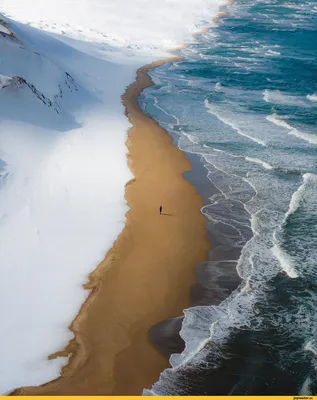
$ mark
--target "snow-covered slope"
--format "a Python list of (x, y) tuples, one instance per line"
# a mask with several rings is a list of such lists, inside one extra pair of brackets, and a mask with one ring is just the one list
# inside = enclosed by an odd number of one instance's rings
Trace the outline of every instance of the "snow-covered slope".
[(68, 359), (47, 360), (49, 355), (65, 347), (72, 335), (68, 328), (88, 294), (82, 287), (90, 273), (102, 259), (124, 226), (127, 208), (124, 198), (124, 186), (132, 176), (127, 166), (125, 140), (129, 125), (120, 101), (126, 86), (132, 82), (137, 68), (165, 54), (166, 49), (186, 41), (204, 19), (210, 20), (217, 10), (218, 0), (167, 0), (163, 1), (121, 0), (58, 0), (54, 1), (0, 0), (0, 10), (13, 16), (15, 20), (0, 15), (0, 270), (1, 289), (0, 294), (0, 393), (5, 393), (17, 387), (42, 384), (59, 376), (61, 367)]
[[(0, 36), (0, 66), (1, 78), (0, 101), (0, 155), (2, 170), (0, 184), (0, 278), (2, 285), (0, 292), (0, 355), (0, 389), (2, 393), (24, 385), (40, 384), (58, 376), (60, 367), (66, 360), (47, 361), (47, 356), (64, 347), (71, 337), (68, 327), (87, 295), (81, 286), (112, 244), (124, 225), (124, 185), (132, 176), (126, 165), (124, 141), (128, 124), (122, 112), (120, 101), (123, 85), (130, 83), (134, 72), (132, 66), (116, 65), (81, 52), (29, 26), (9, 23), (15, 36)], [(107, 107), (103, 101), (107, 92), (113, 100)]]
[(31, 24), (47, 31), (61, 33), (78, 38), (82, 38), (96, 42), (111, 43), (116, 46), (127, 47), (155, 48), (159, 50), (166, 49), (182, 44), (186, 41), (191, 39), (191, 34), (204, 24), (210, 22), (221, 0), (99, 0), (34, 0), (30, 3), (26, 0), (0, 0), (0, 9), (12, 17)]

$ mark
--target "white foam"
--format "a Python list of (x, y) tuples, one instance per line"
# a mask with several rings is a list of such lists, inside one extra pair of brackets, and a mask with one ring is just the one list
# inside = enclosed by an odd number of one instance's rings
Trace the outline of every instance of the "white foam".
[(306, 96), (308, 100), (310, 100), (312, 102), (317, 102), (317, 94), (313, 93), (315, 94), (309, 95)]
[(176, 122), (176, 125), (179, 125), (179, 121), (177, 117), (172, 114), (169, 113), (158, 104), (158, 101), (156, 97), (154, 97), (154, 106), (159, 109), (164, 113), (170, 117), (174, 118)]
[(263, 97), (264, 101), (269, 102), (269, 92), (266, 88), (263, 92)]
[(265, 162), (261, 160), (256, 158), (246, 157), (245, 156), (245, 160), (261, 165), (266, 169), (268, 170), (272, 170), (273, 168), (270, 164)]
[(312, 144), (317, 144), (317, 135), (315, 135), (300, 131), (297, 129), (293, 127), (285, 121), (286, 120), (281, 119), (279, 115), (275, 113), (272, 114), (266, 117), (267, 120), (273, 123), (278, 126), (288, 129), (288, 134), (291, 135), (295, 136), (300, 139), (304, 140)]
[(266, 119), (271, 122), (278, 126), (283, 127), (292, 131), (293, 127), (289, 125), (286, 121), (282, 120), (275, 112), (274, 114), (267, 116)]
[(296, 212), (304, 198), (307, 186), (312, 183), (315, 184), (317, 183), (317, 176), (313, 174), (309, 173), (307, 173), (303, 175), (303, 184), (299, 187), (297, 191), (293, 193), (290, 203), (289, 208), (284, 218), (283, 223), (285, 223), (290, 215)]
[(181, 131), (181, 133), (189, 139), (191, 143), (195, 144), (199, 144), (199, 140), (195, 135)]
[(304, 382), (299, 392), (299, 396), (312, 396), (313, 394), (311, 388), (311, 386), (313, 382), (311, 378), (309, 377), (307, 377)]
[(229, 126), (233, 129), (240, 135), (247, 138), (252, 141), (262, 146), (267, 147), (266, 142), (258, 138), (251, 136), (244, 132), (239, 128), (231, 121), (227, 119), (222, 116), (216, 111), (214, 106), (208, 102), (207, 98), (205, 101), (205, 105), (207, 109), (208, 112), (214, 115), (221, 121), (225, 124)]
[(291, 257), (283, 250), (276, 244), (272, 247), (272, 252), (279, 262), (281, 267), (286, 274), (291, 278), (297, 278), (298, 274), (295, 268), (294, 263)]
[(298, 210), (301, 205), (302, 201), (304, 200), (307, 189), (312, 185), (312, 189), (317, 183), (317, 176), (311, 173), (307, 173), (303, 175), (303, 182), (301, 186), (293, 193), (290, 201), (288, 210), (285, 215), (279, 228), (273, 233), (273, 237), (274, 245), (272, 251), (275, 256), (278, 260), (280, 264), (282, 269), (292, 278), (299, 277), (295, 266), (295, 260), (288, 254), (282, 249), (278, 243), (277, 234), (283, 227), (287, 221), (290, 215), (294, 214)]
[(301, 97), (287, 94), (286, 93), (279, 90), (273, 90), (265, 89), (263, 92), (263, 100), (269, 103), (287, 105), (297, 107), (305, 107), (309, 106), (309, 104), (306, 100)]
[(220, 82), (217, 82), (215, 86), (215, 90), (218, 91), (222, 91), (223, 89), (223, 87)]
[(311, 352), (312, 353), (316, 356), (317, 356), (317, 349), (315, 340), (310, 340), (306, 342), (304, 346), (304, 350), (307, 351)]
[(281, 55), (281, 53), (276, 51), (270, 50), (269, 49), (266, 53), (266, 55), (271, 56), (277, 56)]

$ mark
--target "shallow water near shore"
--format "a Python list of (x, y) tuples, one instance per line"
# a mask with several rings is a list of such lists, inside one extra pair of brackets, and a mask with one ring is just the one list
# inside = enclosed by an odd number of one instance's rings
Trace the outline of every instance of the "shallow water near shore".
[(193, 308), (185, 311), (181, 333), (186, 349), (180, 354), (173, 354), (170, 359), (172, 367), (165, 372), (147, 395), (201, 394), (304, 394), (316, 394), (317, 339), (315, 330), (316, 318), (317, 259), (315, 252), (317, 241), (317, 101), (317, 59), (317, 2), (305, 1), (300, 4), (284, 0), (270, 0), (251, 2), (238, 0), (227, 8), (228, 14), (217, 26), (199, 38), (199, 42), (182, 51), (184, 59), (150, 71), (156, 86), (146, 89), (140, 97), (140, 105), (172, 136), (179, 147), (186, 152), (193, 165), (193, 172), (185, 176), (197, 187), (204, 200), (203, 214), (209, 219), (207, 229), (213, 246), (208, 260), (195, 268), (197, 283), (192, 292)]

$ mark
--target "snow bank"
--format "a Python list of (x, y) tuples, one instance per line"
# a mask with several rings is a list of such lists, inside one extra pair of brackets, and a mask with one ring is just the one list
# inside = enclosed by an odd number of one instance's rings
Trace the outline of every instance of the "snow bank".
[(6, 27), (0, 24), (0, 33), (4, 33), (8, 35), (12, 34), (11, 33)]
[(90, 273), (103, 258), (124, 226), (127, 207), (124, 198), (124, 186), (133, 177), (127, 166), (125, 140), (129, 126), (120, 99), (126, 86), (133, 81), (137, 68), (165, 54), (166, 49), (188, 40), (204, 19), (210, 20), (217, 12), (218, 1), (188, 0), (151, 1), (111, 0), (84, 1), (62, 0), (51, 1), (35, 0), (32, 5), (24, 0), (0, 0), (0, 9), (13, 16), (18, 22), (4, 18), (14, 36), (0, 35), (0, 256), (1, 262), (0, 321), (0, 393), (5, 393), (22, 386), (39, 385), (58, 377), (61, 367), (69, 360), (62, 358), (48, 361), (49, 355), (65, 347), (72, 336), (68, 328), (89, 293), (81, 288)]
[(0, 89), (1, 89), (9, 85), (12, 80), (12, 78), (10, 77), (5, 76), (0, 74)]
[(94, 1), (74, 0), (58, 0), (52, 1), (32, 0), (32, 8), (26, 0), (0, 0), (0, 9), (14, 18), (45, 30), (57, 33), (64, 33), (70, 36), (106, 43), (110, 43), (124, 48), (128, 46), (145, 48), (168, 49), (191, 39), (191, 34), (196, 31), (205, 23), (210, 23), (211, 19), (216, 13), (221, 0), (153, 0), (149, 1), (139, 0), (98, 0)]

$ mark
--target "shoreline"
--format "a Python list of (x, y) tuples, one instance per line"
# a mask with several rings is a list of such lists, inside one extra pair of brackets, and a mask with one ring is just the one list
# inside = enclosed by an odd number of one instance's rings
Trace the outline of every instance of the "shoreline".
[[(149, 329), (158, 322), (181, 315), (184, 309), (190, 306), (190, 290), (195, 282), (194, 269), (195, 265), (205, 260), (210, 247), (205, 227), (207, 220), (200, 212), (203, 202), (195, 187), (184, 178), (183, 174), (191, 169), (191, 165), (182, 151), (172, 143), (172, 139), (167, 132), (141, 110), (138, 104), (138, 96), (147, 87), (154, 84), (146, 72), (161, 65), (181, 59), (181, 55), (152, 63), (138, 70), (136, 79), (127, 89), (122, 98), (126, 109), (126, 114), (133, 126), (128, 130), (127, 149), (128, 164), (135, 178), (126, 184), (126, 199), (130, 208), (126, 215), (126, 225), (106, 257), (90, 275), (89, 282), (84, 287), (92, 291), (70, 327), (75, 336), (66, 349), (51, 356), (50, 359), (60, 356), (70, 356), (69, 362), (62, 370), (61, 377), (38, 387), (27, 387), (15, 390), (12, 395), (133, 395), (142, 394), (143, 389), (151, 387), (164, 369), (169, 366), (168, 360), (151, 345), (148, 336)], [(164, 212), (171, 215), (159, 215), (159, 207), (162, 202)]]
[[(211, 246), (207, 238), (206, 219), (200, 212), (203, 202), (195, 187), (184, 178), (184, 173), (191, 170), (191, 163), (173, 141), (166, 131), (140, 109), (138, 99), (141, 92), (153, 84), (147, 72), (164, 64), (184, 59), (179, 54), (167, 59), (157, 61), (138, 69), (135, 81), (128, 87), (122, 97), (125, 113), (133, 126), (129, 129), (126, 143), (128, 164), (135, 178), (127, 183), (125, 189), (125, 198), (130, 208), (126, 215), (126, 225), (105, 258), (89, 276), (89, 282), (83, 287), (91, 292), (70, 327), (75, 337), (64, 350), (52, 355), (48, 359), (64, 356), (70, 357), (59, 378), (38, 387), (28, 387), (15, 390), (12, 395), (132, 395), (141, 394), (144, 388), (150, 388), (169, 365), (168, 359), (158, 352), (150, 342), (148, 336), (149, 329), (158, 323), (183, 314), (183, 310), (190, 306), (190, 290), (195, 283), (194, 266), (206, 259)], [(168, 207), (162, 202), (167, 215), (159, 216), (158, 209), (160, 204), (157, 193), (169, 198)], [(211, 28), (207, 27), (192, 37), (203, 34)], [(214, 20), (226, 13), (220, 12)], [(173, 50), (171, 54), (187, 46)], [(181, 250), (181, 254), (176, 253), (175, 249)], [(123, 300), (117, 293), (123, 293)], [(111, 321), (111, 326), (107, 326), (107, 321)], [(138, 364), (138, 371), (133, 367)]]

